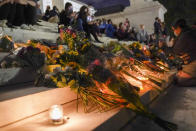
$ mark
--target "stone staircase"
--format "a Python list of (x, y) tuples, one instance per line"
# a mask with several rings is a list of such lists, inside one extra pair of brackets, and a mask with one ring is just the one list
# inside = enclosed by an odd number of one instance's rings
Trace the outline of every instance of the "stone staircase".
[(59, 36), (58, 31), (57, 24), (47, 22), (43, 21), (42, 20), (39, 24), (41, 25), (34, 25), (35, 31), (31, 30), (24, 30), (19, 28), (21, 27), (15, 28), (4, 28), (0, 30), (3, 30), (3, 33), (8, 35), (11, 36), (12, 36), (13, 41), (16, 42), (27, 42), (27, 40), (35, 39), (36, 40), (42, 40), (42, 39), (51, 41), (52, 42), (56, 42), (56, 40), (58, 37)]
[[(38, 87), (34, 87), (32, 83), (28, 79), (24, 79), (24, 76), (28, 76), (30, 74), (28, 71), (23, 74), (17, 74), (17, 80), (13, 81), (11, 87), (6, 84), (1, 86), (0, 93), (0, 110), (1, 108), (0, 117), (0, 129), (4, 131), (8, 130), (31, 131), (37, 130), (50, 131), (65, 131), (63, 130), (72, 131), (91, 131), (89, 130), (101, 131), (105, 130), (110, 131), (110, 130), (115, 131), (121, 130), (126, 124), (135, 119), (136, 114), (129, 110), (120, 108), (109, 111), (105, 113), (100, 113), (96, 110), (90, 113), (84, 113), (83, 106), (79, 101), (79, 107), (78, 111), (76, 110), (77, 106), (77, 95), (72, 91), (68, 88), (54, 88)], [(70, 120), (65, 124), (58, 127), (50, 125), (48, 121), (48, 110), (51, 106), (58, 104), (63, 105), (65, 115), (69, 116)], [(147, 105), (151, 103), (159, 94), (155, 90), (148, 89), (141, 93), (141, 98), (143, 102)], [(168, 87), (171, 82), (172, 78), (172, 73), (167, 75), (167, 82), (163, 88)]]
[[(58, 88), (36, 87), (33, 86), (33, 82), (36, 76), (34, 72), (30, 69), (16, 68), (11, 68), (9, 69), (0, 69), (0, 122), (0, 130), (5, 131), (12, 131), (10, 130), (19, 131), (66, 131), (88, 131), (92, 130), (99, 131), (116, 131), (120, 130), (127, 124), (134, 119), (136, 115), (132, 111), (125, 109), (116, 109), (103, 113), (99, 113), (97, 110), (87, 114), (85, 114), (83, 108), (80, 101), (78, 111), (76, 110), (77, 100), (77, 95), (72, 91), (68, 88)], [(47, 26), (39, 27), (37, 31), (30, 31), (18, 29), (14, 29), (12, 33), (9, 29), (5, 29), (9, 35), (13, 35), (13, 41), (19, 41), (23, 40), (23, 42), (29, 39), (45, 39), (50, 40), (54, 42), (58, 36), (58, 34), (52, 32), (46, 33), (44, 29), (51, 29), (51, 32), (55, 30), (55, 24), (47, 24)], [(51, 106), (58, 104), (63, 105), (65, 115), (69, 116), (70, 120), (65, 124), (61, 126), (53, 126), (49, 124), (48, 119), (48, 110)], [(155, 91), (150, 89), (146, 90), (140, 94), (143, 102), (147, 105), (151, 103), (158, 95)], [(173, 73), (166, 75), (166, 82), (163, 86), (163, 88), (168, 87), (172, 79)], [(105, 44), (112, 40), (117, 41), (116, 39), (111, 39), (106, 37), (102, 37), (101, 39)], [(4, 53), (0, 52), (0, 61), (9, 54), (8, 53)], [(95, 43), (95, 44), (100, 46), (103, 44)]]

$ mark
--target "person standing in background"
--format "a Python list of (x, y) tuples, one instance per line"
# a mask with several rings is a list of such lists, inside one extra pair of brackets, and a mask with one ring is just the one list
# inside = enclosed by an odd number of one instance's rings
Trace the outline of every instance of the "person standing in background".
[(14, 0), (3, 0), (3, 1), (1, 0), (0, 3), (0, 27), (8, 27), (12, 28), (13, 26), (13, 24), (16, 12), (16, 2), (15, 4)]
[(127, 17), (124, 23), (124, 26), (126, 29), (130, 27), (130, 21), (128, 19)]
[(143, 43), (148, 44), (149, 42), (149, 36), (146, 30), (145, 31), (145, 26), (144, 25), (140, 25), (140, 27), (139, 31), (137, 35), (137, 40), (141, 43)]
[(122, 21), (119, 25), (116, 35), (117, 35), (117, 39), (120, 40), (124, 40), (125, 38), (125, 26), (124, 28)]
[(36, 24), (37, 17), (36, 19), (36, 8), (37, 2), (40, 0), (27, 0), (27, 6), (26, 6), (24, 11), (25, 19), (25, 24), (27, 24), (28, 25), (30, 30), (36, 30), (32, 27)]
[(154, 33), (156, 37), (156, 44), (158, 45), (160, 35), (161, 29), (160, 19), (157, 17), (155, 18), (154, 27)]

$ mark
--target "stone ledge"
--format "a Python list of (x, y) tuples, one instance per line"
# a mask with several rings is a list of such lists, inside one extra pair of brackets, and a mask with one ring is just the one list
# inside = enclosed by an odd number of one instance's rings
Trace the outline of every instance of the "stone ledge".
[(0, 117), (0, 128), (2, 127), (18, 121), (29, 117), (39, 113), (47, 110), (53, 105), (58, 104), (62, 104), (67, 103), (76, 99), (77, 97), (75, 93), (68, 88), (56, 88), (58, 89), (53, 89), (51, 90), (38, 93), (25, 96), (13, 99), (0, 102), (0, 110), (1, 108)]
[(36, 40), (43, 39), (50, 40), (54, 42), (55, 42), (59, 35), (58, 33), (53, 33), (41, 31), (32, 31), (28, 30), (16, 29), (4, 28), (4, 33), (7, 35), (12, 36), (13, 40), (13, 41), (18, 42), (27, 42), (27, 40), (36, 39)]
[[(0, 69), (0, 87), (11, 85), (19, 84), (22, 83), (31, 82), (35, 80), (36, 74), (37, 73), (33, 72), (33, 70), (29, 68), (9, 68), (7, 69)], [(29, 75), (30, 74), (32, 75)]]

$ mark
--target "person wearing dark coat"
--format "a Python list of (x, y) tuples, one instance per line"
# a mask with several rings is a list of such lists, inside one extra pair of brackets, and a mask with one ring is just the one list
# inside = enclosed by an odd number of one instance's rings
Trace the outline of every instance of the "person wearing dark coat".
[(56, 6), (53, 6), (53, 8), (50, 12), (49, 15), (50, 13), (50, 18), (55, 16), (59, 16), (59, 12)]
[(45, 13), (43, 17), (43, 20), (48, 21), (50, 17), (50, 6), (47, 6)]
[(175, 54), (180, 56), (184, 61), (184, 65), (185, 64), (182, 69), (178, 72), (177, 77), (178, 84), (182, 86), (195, 86), (196, 84), (196, 29), (188, 27), (186, 23), (186, 20), (182, 19), (180, 19), (176, 21), (172, 27), (172, 29), (176, 37), (175, 43), (173, 49), (173, 50)]
[(154, 33), (156, 37), (156, 44), (158, 44), (159, 40), (159, 36), (161, 31), (161, 27), (160, 20), (157, 16), (155, 19), (154, 26)]
[(36, 21), (36, 8), (37, 2), (40, 0), (27, 0), (28, 4), (26, 6), (24, 10), (25, 21), (25, 25), (26, 24), (30, 26), (30, 28), (34, 28), (31, 26), (35, 25)]
[(118, 41), (119, 40), (124, 40), (125, 38), (125, 30), (123, 26), (123, 25), (122, 21), (119, 25), (119, 27), (116, 33)]
[(6, 26), (10, 27), (13, 27), (13, 23), (15, 18), (16, 10), (16, 5), (13, 0), (13, 2), (11, 2), (8, 0), (2, 0), (4, 1), (0, 1), (0, 27), (8, 27)]
[(65, 5), (65, 9), (61, 12), (59, 16), (60, 18), (59, 25), (64, 25), (66, 28), (66, 26), (70, 26), (72, 24), (72, 20), (71, 16), (73, 12), (73, 8), (71, 3), (67, 2)]
[(112, 23), (111, 18), (110, 20), (109, 18), (108, 23), (106, 27), (106, 36), (109, 37), (113, 38), (114, 36), (115, 31), (116, 31)]

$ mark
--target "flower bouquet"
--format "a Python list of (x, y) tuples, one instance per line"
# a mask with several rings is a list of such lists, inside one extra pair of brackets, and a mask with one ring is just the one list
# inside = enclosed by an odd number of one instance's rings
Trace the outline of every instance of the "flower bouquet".
[[(112, 55), (103, 54), (99, 49), (99, 48), (89, 43), (85, 38), (80, 36), (81, 35), (72, 36), (73, 30), (67, 30), (65, 31), (61, 31), (61, 40), (60, 44), (68, 47), (62, 51), (64, 52), (59, 53), (55, 60), (49, 60), (54, 57), (47, 57), (47, 65), (59, 65), (48, 73), (43, 73), (43, 79), (47, 79), (48, 83), (55, 83), (57, 87), (63, 88), (64, 87), (69, 87), (78, 94), (78, 98), (82, 99), (82, 103), (83, 103), (87, 112), (94, 107), (95, 107), (101, 111), (107, 111), (117, 107), (125, 107), (132, 110), (138, 114), (148, 118), (156, 123), (164, 129), (172, 131), (177, 129), (176, 125), (161, 119), (149, 111), (142, 103), (139, 96), (138, 91), (137, 84), (135, 85), (131, 82), (126, 79), (123, 74), (129, 75), (134, 73), (135, 75), (129, 76), (139, 82), (144, 83), (148, 80), (150, 76), (138, 70), (141, 69), (150, 69), (145, 64), (137, 60), (133, 62), (125, 57), (117, 58), (120, 60), (115, 62), (116, 58)], [(133, 72), (126, 72), (128, 68)], [(153, 79), (152, 75), (149, 79)], [(146, 85), (150, 85), (148, 82)]]
[(12, 56), (7, 57), (0, 62), (1, 66), (0, 67), (3, 68), (20, 67), (28, 67), (32, 68), (36, 71), (37, 70), (43, 66), (45, 62), (45, 55), (43, 53), (42, 54), (38, 48), (35, 48), (31, 46), (27, 46), (29, 47), (25, 47), (19, 48), (16, 52), (16, 54), (10, 55)]

